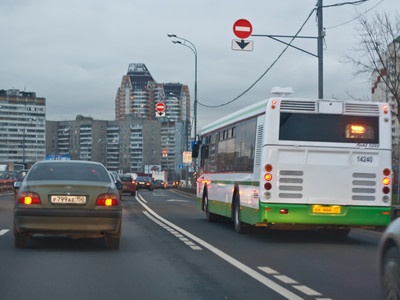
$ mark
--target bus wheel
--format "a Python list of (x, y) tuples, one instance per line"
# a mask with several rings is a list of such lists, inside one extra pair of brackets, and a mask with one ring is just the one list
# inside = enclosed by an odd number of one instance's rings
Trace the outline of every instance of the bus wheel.
[(204, 207), (204, 211), (206, 215), (206, 218), (208, 222), (212, 222), (216, 220), (217, 216), (213, 213), (209, 212), (208, 203), (208, 196), (204, 196), (203, 203)]
[(239, 199), (235, 199), (234, 203), (233, 216), (234, 227), (236, 232), (239, 233), (245, 233), (246, 231), (246, 225), (242, 222), (240, 220), (240, 203)]

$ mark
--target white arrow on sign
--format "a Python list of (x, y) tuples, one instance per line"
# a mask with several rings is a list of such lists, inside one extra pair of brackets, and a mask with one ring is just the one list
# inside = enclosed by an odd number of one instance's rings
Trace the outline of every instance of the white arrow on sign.
[(163, 112), (156, 112), (155, 115), (157, 117), (165, 117), (166, 115), (165, 111)]
[(249, 40), (232, 40), (232, 50), (245, 51), (253, 51), (253, 41)]

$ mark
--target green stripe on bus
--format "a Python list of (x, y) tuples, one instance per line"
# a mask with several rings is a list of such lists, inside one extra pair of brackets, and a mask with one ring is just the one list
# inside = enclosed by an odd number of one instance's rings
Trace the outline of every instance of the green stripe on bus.
[[(312, 212), (312, 205), (302, 204), (270, 204), (260, 203), (260, 209), (242, 206), (240, 213), (242, 222), (253, 225), (260, 224), (293, 224), (316, 225), (325, 225), (362, 226), (387, 226), (391, 220), (391, 207), (357, 206), (341, 206), (341, 214), (317, 214)], [(231, 217), (232, 209), (230, 202), (222, 202), (209, 199), (208, 204), (209, 212), (229, 218)], [(201, 198), (197, 198), (197, 205), (201, 209)], [(281, 209), (287, 209), (288, 213), (284, 214), (279, 213)]]

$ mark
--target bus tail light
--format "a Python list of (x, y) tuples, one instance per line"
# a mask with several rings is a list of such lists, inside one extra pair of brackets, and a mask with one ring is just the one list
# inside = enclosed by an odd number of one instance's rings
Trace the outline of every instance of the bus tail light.
[(391, 183), (391, 179), (389, 177), (385, 177), (382, 179), (382, 183), (386, 186), (390, 184)]
[(382, 190), (383, 193), (385, 194), (389, 194), (390, 192), (390, 190), (391, 178), (389, 177), (391, 173), (391, 170), (389, 168), (385, 168), (383, 171), (383, 175), (385, 176), (382, 180), (382, 182), (384, 186)]
[(269, 172), (271, 172), (273, 168), (271, 164), (266, 164), (264, 167), (264, 169), (267, 173), (264, 174), (264, 179), (267, 181), (271, 181), (272, 179), (272, 174)]
[(271, 108), (274, 109), (275, 109), (277, 102), (276, 98), (275, 100), (274, 98), (271, 102)]
[(264, 179), (267, 181), (271, 181), (272, 179), (272, 174), (271, 173), (267, 173), (264, 175)]
[(272, 188), (272, 184), (271, 182), (273, 178), (272, 174), (273, 166), (270, 164), (265, 164), (264, 166), (264, 170), (265, 172), (263, 176), (264, 180), (266, 181), (263, 186), (266, 191), (263, 193), (263, 197), (266, 201), (267, 200), (271, 199), (272, 195), (271, 192)]
[(200, 181), (202, 182), (201, 183), (205, 185), (206, 183), (208, 186), (212, 183), (210, 182), (212, 181), (204, 179)]
[(384, 114), (388, 114), (389, 108), (390, 107), (386, 104), (384, 105), (383, 106), (383, 112)]

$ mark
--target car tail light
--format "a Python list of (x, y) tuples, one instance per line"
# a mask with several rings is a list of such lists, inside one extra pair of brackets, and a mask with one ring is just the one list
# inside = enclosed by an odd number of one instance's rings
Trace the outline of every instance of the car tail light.
[(97, 197), (96, 204), (98, 206), (108, 206), (106, 207), (113, 206), (117, 206), (118, 204), (118, 196), (115, 194), (102, 194)]
[(41, 200), (39, 194), (32, 192), (23, 192), (19, 194), (17, 201), (18, 203), (26, 205), (41, 204)]

